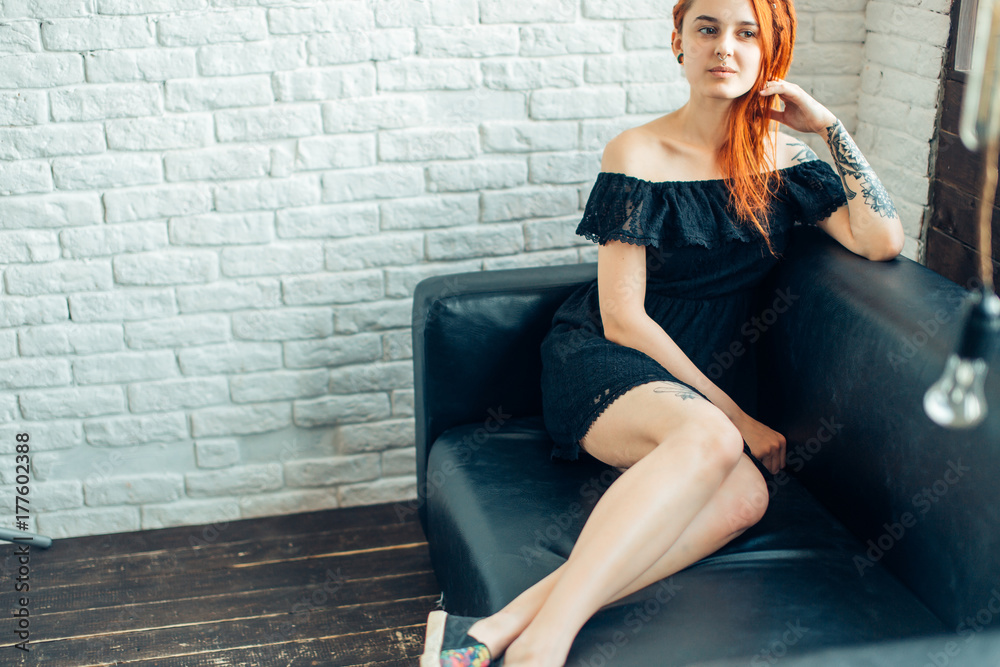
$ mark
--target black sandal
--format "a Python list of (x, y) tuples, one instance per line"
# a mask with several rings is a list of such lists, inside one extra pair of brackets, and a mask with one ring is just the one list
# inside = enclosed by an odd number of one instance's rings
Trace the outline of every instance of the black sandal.
[(469, 636), (467, 632), (480, 617), (450, 615), (442, 610), (436, 610), (429, 613), (427, 626), (424, 652), (420, 661), (420, 667), (502, 667), (502, 658), (494, 661), (487, 647), (481, 642)]

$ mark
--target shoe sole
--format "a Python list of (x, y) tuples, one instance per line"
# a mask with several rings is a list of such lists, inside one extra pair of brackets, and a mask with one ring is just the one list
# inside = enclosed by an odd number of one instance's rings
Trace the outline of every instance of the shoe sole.
[(420, 667), (441, 667), (441, 656), (447, 616), (447, 612), (440, 610), (431, 611), (428, 617), (425, 642), (425, 648), (420, 660)]

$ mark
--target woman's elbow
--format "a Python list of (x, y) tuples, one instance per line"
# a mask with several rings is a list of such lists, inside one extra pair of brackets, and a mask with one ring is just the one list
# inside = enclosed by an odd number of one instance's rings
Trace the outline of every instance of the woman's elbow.
[(879, 238), (877, 242), (870, 245), (863, 254), (867, 259), (875, 261), (890, 261), (895, 258), (902, 252), (905, 241), (905, 236), (901, 226), (897, 225), (889, 229)]

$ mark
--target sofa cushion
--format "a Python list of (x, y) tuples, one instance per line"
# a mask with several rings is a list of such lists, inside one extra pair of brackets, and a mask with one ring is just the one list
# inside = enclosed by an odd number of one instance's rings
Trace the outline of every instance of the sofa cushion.
[[(799, 653), (826, 647), (945, 632), (944, 625), (879, 563), (860, 569), (857, 563), (867, 550), (791, 476), (781, 473), (770, 480), (771, 502), (763, 520), (715, 554), (598, 612), (579, 632), (567, 665), (683, 665), (698, 661), (730, 658), (779, 657), (776, 652)], [(466, 615), (490, 615), (565, 561), (582, 527), (601, 494), (618, 477), (618, 472), (583, 453), (579, 461), (551, 460), (551, 443), (540, 417), (509, 417), (490, 424), (469, 424), (450, 428), (432, 443), (427, 466), (428, 542), (448, 612)]]

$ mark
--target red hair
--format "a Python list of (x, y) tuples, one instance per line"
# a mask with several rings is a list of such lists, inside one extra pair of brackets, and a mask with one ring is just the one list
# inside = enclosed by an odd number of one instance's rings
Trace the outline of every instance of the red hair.
[[(771, 140), (771, 130), (777, 130), (778, 122), (770, 119), (769, 110), (778, 106), (776, 96), (762, 96), (758, 94), (767, 81), (785, 78), (791, 63), (797, 22), (792, 0), (774, 0), (775, 8), (770, 0), (749, 0), (759, 25), (758, 38), (761, 49), (761, 63), (756, 81), (749, 91), (733, 101), (728, 118), (727, 137), (719, 151), (719, 163), (730, 194), (730, 202), (739, 219), (756, 229), (762, 236), (772, 252), (769, 236), (769, 222), (766, 215), (768, 203), (782, 183), (782, 177), (774, 165), (766, 164), (766, 144), (770, 143), (771, 153), (776, 158), (776, 136)], [(674, 27), (679, 34), (682, 30), (683, 19), (694, 0), (680, 0), (673, 8)]]

